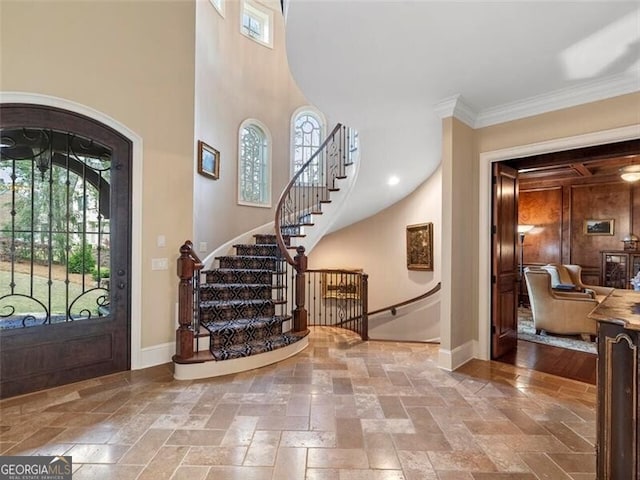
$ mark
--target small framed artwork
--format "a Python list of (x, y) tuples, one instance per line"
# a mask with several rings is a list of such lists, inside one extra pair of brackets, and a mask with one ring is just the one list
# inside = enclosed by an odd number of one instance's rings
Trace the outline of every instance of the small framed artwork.
[(614, 235), (614, 219), (588, 219), (584, 221), (584, 233), (587, 235)]
[(220, 156), (220, 152), (202, 141), (198, 141), (198, 172), (202, 175), (216, 180), (219, 178)]
[(407, 267), (410, 270), (414, 270), (433, 271), (433, 222), (406, 226)]

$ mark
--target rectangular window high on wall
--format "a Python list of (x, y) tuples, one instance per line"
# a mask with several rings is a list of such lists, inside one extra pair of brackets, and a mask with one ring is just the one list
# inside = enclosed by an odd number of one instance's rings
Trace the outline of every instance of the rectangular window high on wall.
[(255, 41), (267, 47), (273, 48), (273, 11), (266, 6), (258, 2), (251, 0), (242, 0), (241, 25), (241, 33)]

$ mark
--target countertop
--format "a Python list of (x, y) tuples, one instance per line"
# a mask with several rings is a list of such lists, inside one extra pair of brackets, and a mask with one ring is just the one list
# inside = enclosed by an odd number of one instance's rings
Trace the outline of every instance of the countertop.
[(630, 330), (640, 330), (640, 291), (616, 289), (603, 300), (588, 316), (597, 321), (613, 323), (621, 325)]

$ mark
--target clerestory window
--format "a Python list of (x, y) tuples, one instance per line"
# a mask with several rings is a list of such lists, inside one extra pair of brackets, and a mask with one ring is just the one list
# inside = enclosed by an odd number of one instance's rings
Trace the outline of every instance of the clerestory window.
[(267, 47), (273, 48), (273, 11), (267, 7), (259, 3), (252, 0), (243, 0), (242, 4), (241, 23), (241, 32), (246, 36)]
[(238, 203), (244, 205), (271, 207), (271, 142), (270, 135), (266, 127), (260, 122), (256, 120), (246, 120), (241, 126), (239, 132), (239, 146)]

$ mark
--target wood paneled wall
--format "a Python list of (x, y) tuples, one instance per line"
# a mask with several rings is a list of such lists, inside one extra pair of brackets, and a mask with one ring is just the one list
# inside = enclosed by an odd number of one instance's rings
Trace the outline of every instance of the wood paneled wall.
[[(525, 236), (524, 247), (524, 265), (540, 265), (552, 262), (580, 264), (583, 268), (583, 282), (598, 285), (600, 276), (601, 250), (623, 250), (622, 239), (631, 232), (640, 236), (640, 194), (639, 187), (622, 181), (612, 183), (586, 182), (582, 179), (575, 182), (564, 180), (555, 185), (551, 184), (527, 188), (526, 183), (521, 184), (519, 196), (519, 224), (530, 224), (536, 227)], [(588, 219), (614, 219), (614, 235), (586, 235), (583, 222)]]

